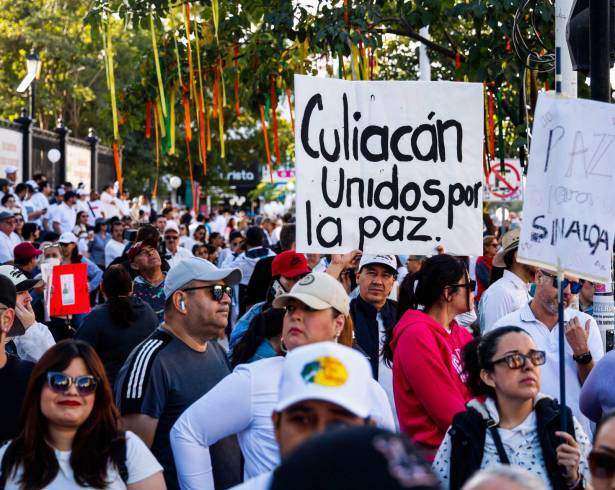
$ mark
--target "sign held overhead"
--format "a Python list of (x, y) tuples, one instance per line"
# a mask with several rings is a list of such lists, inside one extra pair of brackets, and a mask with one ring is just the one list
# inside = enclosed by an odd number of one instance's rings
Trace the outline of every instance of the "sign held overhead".
[(432, 255), (439, 244), (448, 252), (461, 255), (482, 255), (482, 202), (483, 94), (481, 85), (455, 82), (353, 82), (296, 75), (295, 80), (296, 127), (295, 140), (296, 154), (298, 250), (302, 252), (339, 253), (360, 247), (365, 253), (410, 254)]
[(582, 99), (568, 99), (541, 92), (536, 109), (523, 213), (523, 220), (518, 257), (520, 261), (548, 269), (557, 270), (559, 266), (565, 272), (598, 282), (611, 282), (611, 277), (615, 202), (615, 195), (612, 190), (615, 181), (612, 163), (615, 159), (615, 105)]

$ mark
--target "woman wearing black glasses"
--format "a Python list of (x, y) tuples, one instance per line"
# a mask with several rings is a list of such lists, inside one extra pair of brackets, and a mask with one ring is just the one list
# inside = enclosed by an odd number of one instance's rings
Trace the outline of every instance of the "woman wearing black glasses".
[(454, 417), (452, 425), (438, 451), (433, 467), (445, 489), (458, 490), (478, 470), (497, 465), (515, 465), (524, 468), (548, 482), (553, 489), (583, 489), (589, 475), (587, 460), (590, 443), (580, 424), (566, 406), (565, 417), (569, 433), (560, 431), (560, 406), (556, 401), (540, 393), (540, 367), (546, 360), (545, 352), (538, 350), (530, 335), (519, 327), (508, 326), (496, 329), (468, 344), (463, 353), (467, 384), (473, 396), (478, 397), (468, 403), (467, 409)]
[(37, 363), (32, 373), (24, 400), (19, 436), (0, 449), (0, 488), (30, 490), (45, 488), (69, 490), (89, 487), (101, 489), (162, 490), (166, 488), (162, 474), (162, 468), (142, 441), (135, 434), (121, 430), (119, 415), (114, 405), (111, 390), (102, 363), (91, 346), (81, 341), (65, 340), (50, 348)]

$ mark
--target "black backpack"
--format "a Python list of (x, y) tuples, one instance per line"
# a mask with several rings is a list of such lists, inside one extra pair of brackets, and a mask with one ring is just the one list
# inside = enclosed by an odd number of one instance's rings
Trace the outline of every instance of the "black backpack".
[[(8, 457), (12, 452), (13, 446), (10, 442), (0, 462), (0, 490), (4, 490), (6, 485), (7, 476)], [(128, 470), (126, 463), (127, 448), (126, 447), (126, 440), (124, 437), (121, 447), (121, 454), (120, 463), (118, 468), (118, 472), (123, 482), (127, 483), (129, 475)]]

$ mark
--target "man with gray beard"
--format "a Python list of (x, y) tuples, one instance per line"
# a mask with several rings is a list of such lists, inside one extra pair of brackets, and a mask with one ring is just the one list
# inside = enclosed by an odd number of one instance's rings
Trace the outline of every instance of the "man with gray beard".
[[(560, 366), (558, 341), (559, 335), (558, 312), (558, 293), (556, 274), (539, 269), (535, 274), (536, 292), (534, 298), (523, 307), (503, 317), (486, 331), (505, 326), (517, 326), (524, 329), (531, 335), (539, 350), (545, 351), (547, 358), (546, 364), (541, 368), (541, 392), (559, 401), (559, 372)], [(595, 365), (604, 355), (602, 340), (596, 321), (590, 316), (582, 312), (568, 308), (564, 312), (565, 343), (566, 403), (573, 412), (587, 434), (591, 434), (590, 421), (580, 412), (579, 403), (581, 386)], [(563, 283), (564, 304), (568, 304), (571, 295), (581, 289), (577, 278), (566, 276)]]

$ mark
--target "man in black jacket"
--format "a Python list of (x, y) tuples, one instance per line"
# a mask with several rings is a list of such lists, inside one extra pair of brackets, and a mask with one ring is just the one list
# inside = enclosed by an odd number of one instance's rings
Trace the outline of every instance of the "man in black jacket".
[(7, 277), (0, 275), (0, 389), (4, 394), (3, 401), (0, 405), (0, 419), (2, 423), (0, 427), (0, 444), (1, 444), (17, 435), (19, 415), (26, 388), (34, 363), (23, 360), (5, 351), (6, 337), (24, 334), (24, 326), (16, 316), (15, 310), (17, 293), (14, 283)]
[(387, 369), (390, 378), (390, 369), (379, 363), (381, 346), (386, 331), (393, 328), (396, 320), (397, 303), (388, 298), (396, 282), (397, 271), (396, 267), (397, 263), (396, 257), (392, 255), (363, 255), (359, 264), (357, 279), (359, 295), (350, 302), (350, 309), (353, 322), (356, 340), (359, 346), (367, 355), (371, 365), (374, 378), (380, 381), (384, 369)]

